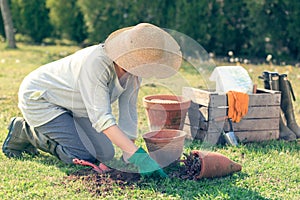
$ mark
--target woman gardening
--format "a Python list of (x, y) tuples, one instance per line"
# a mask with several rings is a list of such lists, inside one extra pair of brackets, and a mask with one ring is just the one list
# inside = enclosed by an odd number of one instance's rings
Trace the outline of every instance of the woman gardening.
[[(136, 146), (134, 142), (137, 137), (137, 110), (136, 106), (139, 87), (141, 83), (141, 79), (149, 77), (165, 78), (175, 74), (180, 67), (182, 56), (179, 45), (168, 33), (156, 26), (146, 23), (142, 23), (135, 26), (123, 28), (110, 34), (104, 43), (88, 47), (78, 51), (71, 55), (40, 67), (26, 76), (20, 86), (18, 95), (19, 99), (18, 105), (24, 117), (13, 117), (9, 125), (9, 131), (2, 148), (4, 154), (8, 157), (21, 157), (24, 152), (34, 155), (38, 153), (37, 149), (50, 153), (66, 163), (72, 163), (74, 158), (95, 162), (103, 162), (111, 160), (114, 156), (115, 152), (113, 144), (120, 148), (123, 153), (123, 160), (136, 166), (141, 174), (157, 174), (163, 177), (167, 176), (163, 170), (147, 153), (143, 148)], [(111, 104), (118, 100), (119, 109), (119, 118), (118, 123), (112, 112)]]

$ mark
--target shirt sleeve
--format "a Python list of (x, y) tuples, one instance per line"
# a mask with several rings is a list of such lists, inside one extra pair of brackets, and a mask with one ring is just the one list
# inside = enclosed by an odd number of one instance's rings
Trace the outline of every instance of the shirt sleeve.
[(132, 76), (129, 80), (127, 84), (126, 90), (123, 92), (119, 98), (119, 122), (118, 124), (121, 130), (131, 139), (136, 139), (137, 137), (137, 103), (138, 93), (141, 81), (142, 80), (135, 76)]
[(78, 86), (84, 103), (87, 110), (88, 116), (94, 128), (99, 132), (101, 132), (106, 129), (116, 124), (116, 120), (112, 113), (110, 98), (109, 83), (112, 79), (112, 75), (109, 69), (109, 64), (105, 59), (100, 56), (96, 56), (90, 55), (82, 64), (82, 68), (78, 80)]

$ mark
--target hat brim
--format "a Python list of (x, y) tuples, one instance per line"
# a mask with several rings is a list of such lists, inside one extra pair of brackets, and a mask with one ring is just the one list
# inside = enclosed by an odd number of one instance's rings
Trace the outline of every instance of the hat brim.
[[(145, 49), (144, 51), (137, 53), (134, 51), (128, 52), (126, 56), (120, 56), (115, 62), (121, 67), (123, 66), (124, 69), (130, 73), (137, 76), (144, 78), (156, 77), (157, 78), (166, 78), (171, 76), (175, 74), (179, 69), (181, 65), (182, 59), (180, 54), (180, 56), (171, 52), (163, 51), (165, 50), (149, 49)], [(139, 57), (135, 57), (136, 55), (145, 54), (150, 54), (154, 52), (152, 51), (162, 51), (163, 56), (155, 60), (141, 60), (140, 61)]]
[[(104, 48), (107, 55), (117, 64), (125, 70), (134, 75), (144, 78), (154, 77), (161, 78), (166, 78), (176, 74), (181, 65), (182, 59), (182, 55), (178, 44), (173, 37), (166, 32), (161, 29), (162, 40), (166, 41), (166, 48), (158, 48), (152, 47), (148, 48), (132, 49), (125, 51), (118, 50), (123, 48), (122, 45), (126, 45), (124, 41), (129, 31), (135, 27), (134, 26), (123, 28), (118, 30), (109, 35), (105, 42), (105, 46)], [(168, 49), (172, 49), (171, 51)]]

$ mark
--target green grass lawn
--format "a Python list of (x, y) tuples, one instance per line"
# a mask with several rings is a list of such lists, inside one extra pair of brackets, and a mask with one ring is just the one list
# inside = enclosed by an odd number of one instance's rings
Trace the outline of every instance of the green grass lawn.
[[(99, 199), (217, 199), (300, 199), (300, 145), (299, 140), (294, 142), (276, 141), (238, 145), (238, 147), (226, 146), (209, 147), (209, 150), (219, 152), (242, 164), (243, 168), (241, 172), (226, 177), (213, 179), (204, 179), (197, 181), (182, 180), (174, 178), (162, 180), (156, 179), (144, 179), (139, 183), (123, 188), (116, 185), (108, 192), (103, 191), (103, 196), (98, 196)], [(0, 199), (95, 199), (81, 181), (67, 181), (66, 177), (71, 173), (83, 168), (76, 166), (64, 164), (51, 155), (44, 153), (37, 157), (26, 156), (22, 159), (8, 159), (0, 152)], [(1, 146), (7, 134), (6, 128), (11, 117), (21, 115), (17, 107), (17, 94), (19, 85), (26, 74), (43, 64), (65, 56), (75, 51), (79, 47), (69, 46), (32, 46), (20, 44), (18, 50), (9, 50), (4, 48), (5, 44), (0, 43), (0, 142)], [(261, 88), (263, 83), (257, 78), (263, 70), (278, 71), (282, 73), (289, 73), (289, 77), (293, 85), (297, 99), (300, 99), (300, 91), (299, 85), (300, 81), (300, 69), (290, 66), (250, 65), (244, 65), (253, 80)], [(139, 134), (149, 131), (144, 110), (141, 104), (141, 99), (144, 95), (164, 91), (164, 88), (154, 87), (146, 84), (141, 90), (139, 97)], [(192, 87), (201, 87), (201, 81), (193, 70), (184, 69), (180, 71)], [(194, 149), (205, 149), (201, 143), (196, 140), (183, 151)], [(297, 120), (300, 125), (300, 100), (293, 103)], [(143, 141), (139, 138), (138, 145), (144, 145)]]

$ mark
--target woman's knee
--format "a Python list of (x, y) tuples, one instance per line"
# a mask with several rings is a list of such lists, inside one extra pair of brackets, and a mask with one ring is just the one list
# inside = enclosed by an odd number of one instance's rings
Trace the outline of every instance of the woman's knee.
[(89, 150), (85, 149), (86, 150), (81, 149), (81, 151), (77, 151), (73, 149), (66, 147), (62, 148), (58, 154), (59, 154), (59, 157), (63, 162), (68, 163), (72, 162), (73, 158), (77, 158), (83, 160), (85, 160), (91, 162), (96, 162), (97, 160), (101, 162), (108, 161), (112, 160), (114, 158), (115, 154), (115, 150), (113, 146), (106, 145), (105, 149), (102, 149), (100, 152), (96, 150), (96, 152), (90, 152)]
[(96, 158), (87, 151), (83, 150), (83, 149), (80, 151), (75, 150), (71, 148), (65, 147), (61, 147), (63, 146), (58, 145), (57, 150), (56, 148), (58, 158), (64, 162), (69, 164), (73, 163), (73, 159), (75, 158), (88, 161), (91, 162), (95, 162), (96, 160)]
[(115, 154), (115, 150), (113, 146), (111, 144), (111, 147), (106, 147), (106, 149), (99, 155), (97, 155), (97, 160), (102, 161), (100, 162), (108, 161), (112, 160), (114, 158)]

